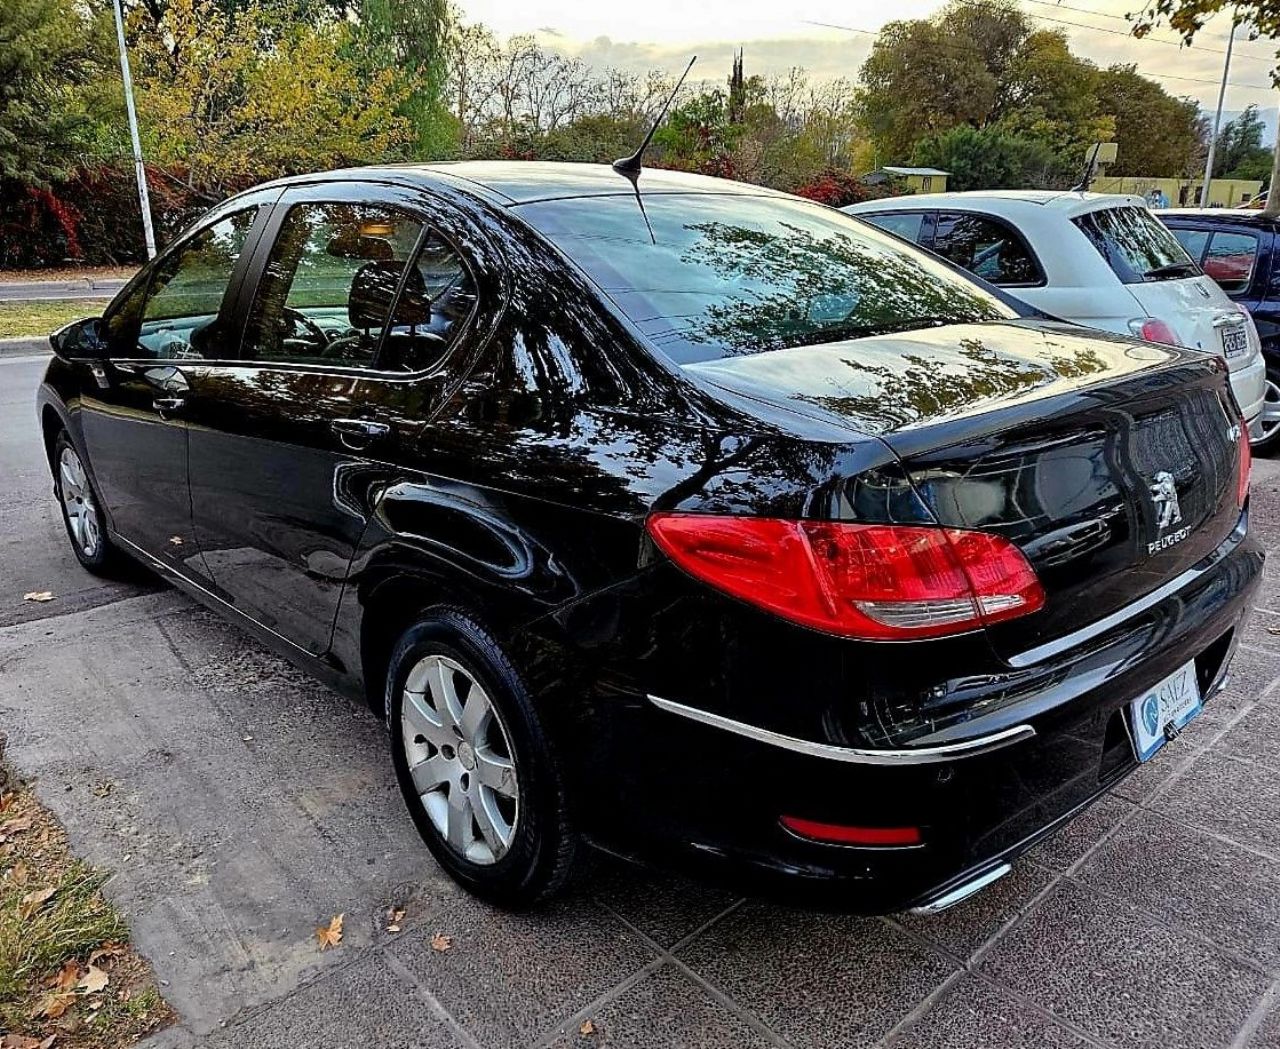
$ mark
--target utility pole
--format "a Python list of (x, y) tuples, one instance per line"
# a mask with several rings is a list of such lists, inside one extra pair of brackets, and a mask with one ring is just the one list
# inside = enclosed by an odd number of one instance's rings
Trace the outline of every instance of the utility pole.
[(137, 183), (148, 260), (156, 257), (156, 248), (150, 207), (146, 172), (143, 160), (134, 101), (132, 80), (127, 53), (121, 0), (113, 0), (121, 68)]
[(1209, 144), (1200, 204), (1203, 209), (1209, 207), (1209, 195), (1225, 93), (1227, 83), (1234, 37), (1237, 26), (1234, 11), (1227, 45), (1221, 84)]

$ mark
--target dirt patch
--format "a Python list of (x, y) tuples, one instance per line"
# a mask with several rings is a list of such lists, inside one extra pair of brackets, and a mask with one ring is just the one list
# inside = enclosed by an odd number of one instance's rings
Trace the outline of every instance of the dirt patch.
[(62, 827), (37, 800), (29, 785), (20, 783), (0, 761), (0, 1035), (0, 1049), (116, 1049), (130, 1045), (174, 1021), (175, 1015), (159, 994), (149, 965), (130, 946), (125, 922), (100, 892), (108, 873), (93, 869), (70, 854)]

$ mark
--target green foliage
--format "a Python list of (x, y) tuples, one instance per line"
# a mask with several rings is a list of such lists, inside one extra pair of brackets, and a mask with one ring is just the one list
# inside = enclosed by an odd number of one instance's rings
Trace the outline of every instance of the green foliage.
[(1108, 174), (1174, 177), (1184, 177), (1201, 173), (1203, 162), (1199, 108), (1195, 100), (1173, 98), (1157, 83), (1139, 74), (1133, 65), (1114, 65), (1096, 74), (1096, 91), (1101, 109), (1114, 118), (1118, 153), (1116, 163), (1108, 169)]
[(1257, 112), (1257, 105), (1250, 105), (1236, 118), (1220, 128), (1215, 154), (1214, 177), (1266, 180), (1270, 178), (1273, 160), (1273, 151), (1262, 146), (1263, 123)]
[(109, 23), (77, 0), (4, 0), (0, 5), (0, 184), (8, 181), (41, 184), (66, 173), (86, 138), (92, 135), (90, 86), (109, 74)]
[(940, 168), (949, 172), (948, 190), (959, 191), (1005, 188), (1066, 188), (1070, 183), (1071, 171), (1062, 158), (1043, 141), (1006, 132), (997, 127), (981, 129), (961, 126), (923, 140), (917, 144), (911, 158), (913, 164)]

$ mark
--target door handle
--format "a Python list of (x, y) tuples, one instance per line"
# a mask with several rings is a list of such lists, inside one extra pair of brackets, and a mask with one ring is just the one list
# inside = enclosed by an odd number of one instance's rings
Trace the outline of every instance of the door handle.
[(165, 396), (154, 398), (152, 403), (154, 408), (160, 413), (169, 412), (175, 412), (180, 410), (186, 405), (186, 398), (178, 396)]
[(387, 436), (391, 431), (390, 425), (386, 423), (363, 419), (339, 419), (331, 421), (330, 427), (333, 431), (341, 436), (367, 439)]

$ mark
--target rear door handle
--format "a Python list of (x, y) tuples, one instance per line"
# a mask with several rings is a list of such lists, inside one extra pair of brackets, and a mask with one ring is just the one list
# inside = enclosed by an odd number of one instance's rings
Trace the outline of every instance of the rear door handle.
[(392, 431), (390, 425), (386, 423), (363, 419), (338, 419), (332, 421), (330, 425), (332, 430), (339, 435), (366, 438), (372, 438), (386, 436)]

